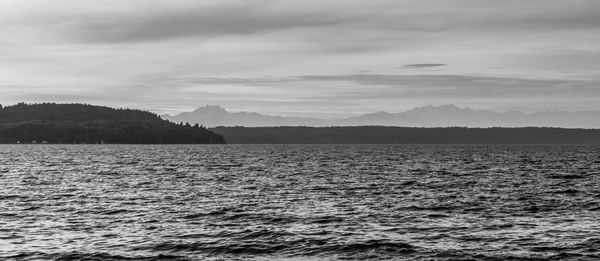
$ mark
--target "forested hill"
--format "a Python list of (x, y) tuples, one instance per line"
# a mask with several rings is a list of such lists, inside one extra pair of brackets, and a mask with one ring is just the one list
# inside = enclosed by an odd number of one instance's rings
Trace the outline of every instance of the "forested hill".
[(80, 104), (58, 104), (52, 103), (30, 104), (21, 103), (12, 106), (0, 107), (0, 143), (44, 143), (101, 143), (164, 144), (213, 143), (225, 143), (224, 137), (198, 125), (176, 124), (162, 119), (157, 115), (146, 111), (127, 109), (114, 109), (109, 107)]
[(574, 129), (529, 127), (525, 128), (470, 128), (460, 127), (438, 128), (395, 127), (373, 126), (363, 126), (361, 127), (256, 127), (252, 128), (242, 127), (219, 127), (210, 129), (228, 138), (228, 143), (239, 144), (600, 144), (600, 129)]

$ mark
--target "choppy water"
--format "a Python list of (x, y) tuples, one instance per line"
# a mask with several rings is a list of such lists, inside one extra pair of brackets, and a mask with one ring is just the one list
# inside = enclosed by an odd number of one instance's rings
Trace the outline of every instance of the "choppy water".
[(345, 259), (452, 260), (557, 259), (594, 260), (600, 258), (600, 146), (405, 146), (306, 145), (188, 146), (74, 145), (2, 145), (0, 149), (0, 259), (29, 260), (109, 260), (113, 259), (170, 260), (330, 260)]

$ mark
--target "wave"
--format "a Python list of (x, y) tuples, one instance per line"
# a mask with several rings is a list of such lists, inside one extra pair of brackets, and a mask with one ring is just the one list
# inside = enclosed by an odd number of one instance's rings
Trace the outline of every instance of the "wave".
[(385, 240), (369, 240), (361, 242), (339, 242), (332, 238), (322, 237), (323, 238), (311, 237), (291, 237), (287, 240), (281, 239), (291, 235), (284, 233), (279, 235), (279, 232), (258, 231), (254, 232), (250, 232), (245, 236), (228, 240), (201, 241), (191, 242), (164, 242), (156, 244), (144, 250), (179, 253), (177, 254), (193, 253), (194, 255), (217, 256), (258, 256), (313, 257), (351, 257), (356, 258), (379, 257), (389, 257), (399, 255), (405, 255), (416, 253), (418, 248), (408, 243)]
[(159, 254), (152, 256), (126, 256), (114, 254), (93, 252), (95, 253), (70, 252), (56, 253), (32, 252), (27, 252), (9, 256), (0, 256), (0, 259), (5, 260), (34, 261), (42, 260), (65, 261), (161, 261), (165, 260), (182, 261), (192, 260), (184, 256)]

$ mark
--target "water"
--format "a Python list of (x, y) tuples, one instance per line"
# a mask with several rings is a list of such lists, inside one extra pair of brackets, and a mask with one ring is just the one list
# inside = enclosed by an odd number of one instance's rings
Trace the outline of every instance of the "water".
[(600, 258), (600, 146), (421, 146), (383, 145), (234, 145), (212, 146), (52, 145), (1, 145), (0, 150), (0, 259), (17, 260), (278, 260), (337, 260), (341, 259), (452, 260), (556, 259), (595, 260)]

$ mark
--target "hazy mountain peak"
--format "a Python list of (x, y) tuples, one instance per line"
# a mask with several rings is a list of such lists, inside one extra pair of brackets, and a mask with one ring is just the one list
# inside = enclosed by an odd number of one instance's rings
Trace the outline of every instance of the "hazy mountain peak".
[(389, 116), (394, 115), (390, 113), (385, 111), (380, 111), (378, 112), (366, 114), (360, 115), (363, 116)]
[(443, 105), (437, 106), (429, 105), (421, 107), (417, 107), (410, 110), (408, 111), (414, 111), (412, 112), (421, 111), (452, 111), (471, 110), (467, 108), (462, 108), (457, 106), (453, 104), (445, 104), (447, 105)]
[(201, 112), (220, 113), (229, 113), (226, 109), (218, 105), (205, 105), (207, 106), (200, 107), (197, 109), (192, 112)]
[(437, 107), (438, 109), (442, 109), (457, 110), (464, 110), (469, 108), (462, 108), (456, 105), (452, 104), (445, 104), (447, 105), (442, 105)]

